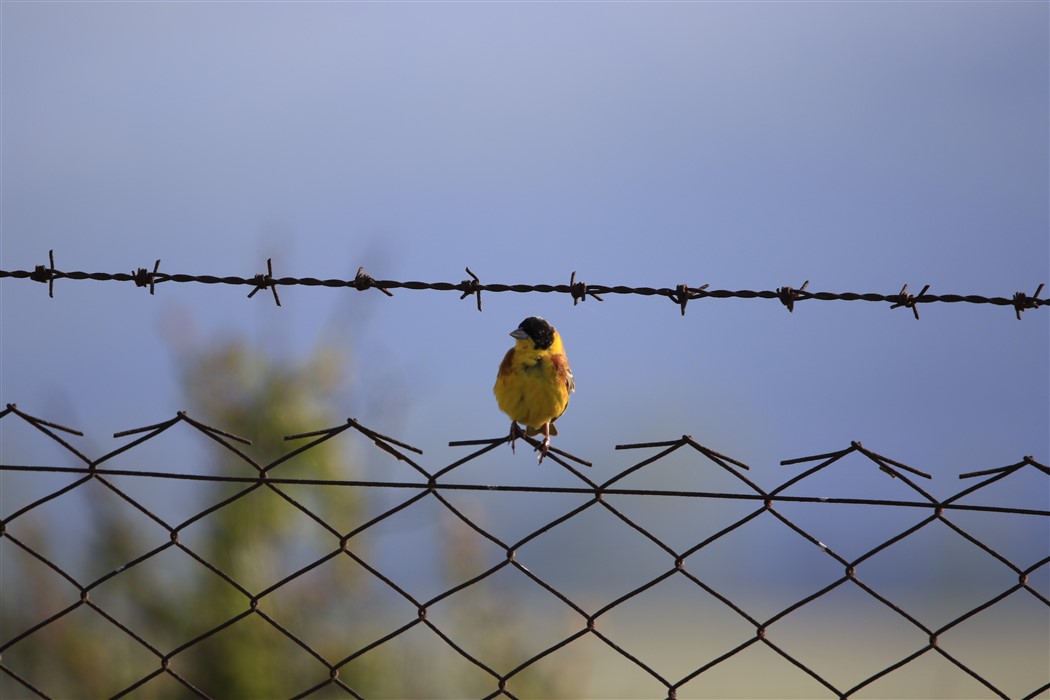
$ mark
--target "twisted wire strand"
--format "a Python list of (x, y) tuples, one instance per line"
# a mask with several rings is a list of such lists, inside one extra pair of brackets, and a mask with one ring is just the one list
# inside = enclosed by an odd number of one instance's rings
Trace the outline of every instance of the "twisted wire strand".
[(918, 320), (918, 305), (934, 303), (962, 303), (1013, 307), (1019, 321), (1024, 311), (1050, 306), (1050, 298), (1039, 298), (1045, 284), (1039, 284), (1033, 295), (1018, 291), (1009, 297), (992, 297), (974, 294), (930, 294), (928, 284), (917, 295), (909, 292), (907, 283), (895, 294), (875, 293), (808, 291), (809, 280), (798, 288), (784, 286), (771, 290), (744, 290), (710, 289), (708, 284), (697, 286), (682, 284), (666, 287), (589, 284), (577, 280), (573, 270), (568, 284), (526, 284), (482, 283), (479, 277), (467, 266), (468, 279), (457, 282), (434, 282), (376, 279), (360, 268), (353, 279), (280, 276), (274, 276), (272, 258), (267, 260), (267, 271), (250, 277), (231, 275), (199, 275), (162, 272), (159, 258), (150, 270), (143, 267), (132, 273), (66, 271), (55, 268), (54, 251), (49, 251), (49, 265), (38, 265), (32, 270), (0, 270), (0, 278), (25, 279), (48, 284), (49, 296), (54, 296), (54, 283), (59, 280), (133, 283), (154, 293), (156, 285), (170, 282), (253, 287), (248, 298), (268, 288), (277, 306), (281, 305), (277, 288), (296, 286), (342, 288), (360, 291), (374, 289), (393, 297), (393, 290), (458, 292), (461, 299), (474, 296), (478, 310), (482, 311), (482, 293), (521, 293), (562, 294), (572, 298), (574, 305), (589, 298), (602, 302), (607, 295), (634, 295), (667, 299), (679, 307), (683, 316), (689, 301), (707, 299), (754, 299), (777, 300), (793, 313), (796, 304), (805, 301), (858, 301), (888, 303), (893, 308), (908, 308)]

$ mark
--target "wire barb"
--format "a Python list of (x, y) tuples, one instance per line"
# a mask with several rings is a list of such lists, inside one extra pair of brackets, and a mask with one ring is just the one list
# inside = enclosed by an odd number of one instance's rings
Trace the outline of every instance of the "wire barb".
[[(687, 284), (678, 284), (674, 292), (670, 297), (675, 303), (679, 304), (681, 316), (685, 317), (686, 307), (689, 300), (694, 298), (693, 293), (690, 289)], [(701, 291), (707, 288), (707, 283), (696, 290)]]
[(476, 295), (476, 302), (477, 310), (481, 313), (482, 309), (481, 287), (480, 280), (476, 274), (467, 266), (465, 270), (471, 279), (463, 280), (459, 285), (464, 290), (460, 298), (461, 300), (472, 294)]
[(366, 273), (364, 267), (360, 266), (358, 269), (352, 284), (358, 291), (364, 291), (371, 288), (379, 289), (382, 293), (389, 297), (393, 297), (393, 295), (389, 290), (378, 284), (374, 278)]
[(901, 307), (910, 308), (913, 312), (915, 320), (919, 320), (919, 313), (916, 304), (922, 302), (925, 294), (931, 286), (926, 284), (917, 296), (911, 294), (907, 292), (908, 285), (905, 283), (897, 297), (897, 301), (891, 305), (891, 309)]
[(776, 290), (777, 297), (790, 313), (793, 312), (795, 302), (802, 299), (810, 280), (806, 280), (802, 286), (796, 290), (789, 286), (781, 287)]
[(49, 298), (53, 298), (53, 285), (56, 274), (53, 249), (49, 251), (49, 268), (42, 265), (35, 266), (34, 270), (28, 277), (35, 281), (48, 284)]
[(276, 287), (276, 282), (273, 278), (272, 258), (267, 258), (267, 273), (257, 275), (251, 280), (255, 287), (247, 296), (251, 298), (259, 291), (268, 287), (272, 292), (275, 303), (279, 307), (281, 306)]
[(602, 297), (592, 291), (590, 291), (585, 283), (576, 281), (576, 271), (573, 271), (570, 277), (569, 292), (573, 299), (574, 306), (581, 301), (585, 301), (588, 295), (600, 302), (603, 301)]
[(147, 268), (138, 268), (133, 277), (136, 286), (141, 288), (148, 286), (150, 295), (154, 295), (156, 278), (161, 260), (157, 259), (151, 273)]
[(1023, 292), (1019, 291), (1014, 294), (1013, 301), (1013, 305), (1015, 309), (1017, 320), (1021, 320), (1021, 315), (1023, 311), (1036, 308), (1039, 304), (1038, 298), (1044, 287), (1044, 283), (1040, 283), (1031, 298), (1027, 297)]

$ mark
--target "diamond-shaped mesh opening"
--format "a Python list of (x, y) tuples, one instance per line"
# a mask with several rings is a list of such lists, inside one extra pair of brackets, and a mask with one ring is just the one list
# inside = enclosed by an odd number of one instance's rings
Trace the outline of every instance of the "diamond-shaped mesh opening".
[(265, 486), (260, 486), (180, 530), (179, 543), (228, 576), (251, 593), (259, 592), (339, 547), (339, 539), (311, 517)]
[[(158, 657), (98, 612), (87, 605), (80, 605), (66, 614), (18, 641), (3, 651), (3, 661), (6, 666), (17, 670), (22, 677), (50, 697), (110, 697), (160, 666)], [(21, 697), (26, 694), (19, 690), (3, 697)]]
[(572, 518), (559, 524), (518, 549), (518, 560), (542, 579), (582, 606), (594, 609), (626, 594), (672, 568), (674, 564), (672, 556), (603, 507), (597, 504), (580, 512)]
[(585, 692), (586, 684), (594, 669), (592, 657), (587, 654), (587, 644), (578, 638), (561, 647), (556, 651), (536, 660), (508, 679), (507, 691), (519, 698), (540, 700), (546, 698), (561, 698), (567, 700), (574, 698), (596, 697)]
[(168, 526), (174, 528), (194, 518), (206, 509), (220, 504), (251, 485), (244, 483), (211, 482), (187, 479), (161, 479), (116, 475), (106, 475), (105, 479), (144, 509), (154, 515)]
[(0, 518), (6, 520), (19, 512), (31, 507), (40, 500), (50, 497), (58, 497), (59, 493), (73, 486), (85, 477), (81, 474), (46, 473), (15, 471), (0, 471)]
[(552, 492), (534, 493), (511, 491), (494, 492), (449, 490), (442, 492), (442, 496), (455, 508), (475, 524), (510, 547), (565, 515), (593, 500), (593, 494), (565, 493)]
[[(91, 479), (63, 494), (21, 514), (6, 527), (9, 533), (19, 538), (29, 533), (40, 533), (37, 551), (84, 586), (169, 540), (168, 532), (140, 510), (96, 479)], [(84, 553), (91, 551), (93, 555), (89, 559)], [(135, 523), (135, 527), (129, 528), (126, 523)]]
[(497, 681), (493, 676), (467, 659), (424, 623), (420, 622), (381, 645), (354, 659), (340, 668), (340, 677), (358, 693), (371, 698), (433, 698), (484, 697), (497, 690)]
[(261, 615), (250, 613), (227, 626), (214, 632), (173, 657), (170, 667), (210, 697), (291, 697), (330, 677), (328, 668), (291, 639), (265, 620)]
[(809, 535), (819, 543), (847, 561), (852, 561), (866, 554), (896, 536), (921, 523), (932, 515), (932, 508), (911, 508), (874, 505), (825, 503), (818, 506), (811, 503), (789, 503), (776, 504), (776, 511), (788, 521)]
[(942, 523), (935, 521), (863, 561), (857, 568), (857, 578), (882, 596), (893, 602), (930, 629), (935, 629), (1016, 584), (1018, 575), (973, 543), (961, 537)]
[(685, 570), (761, 622), (811, 594), (814, 589), (833, 583), (844, 575), (844, 567), (825, 552), (802, 537), (767, 512), (763, 513), (698, 549), (685, 560)]
[(192, 697), (196, 694), (170, 673), (160, 672), (122, 697), (132, 700), (177, 700), (188, 697)]
[(925, 644), (928, 637), (905, 619), (854, 584), (848, 581), (826, 592), (768, 626), (767, 639), (795, 659), (808, 667), (837, 688), (846, 689), (900, 660)]
[[(329, 481), (359, 482), (366, 479), (362, 465), (363, 458), (358, 447), (358, 440), (345, 435), (312, 447), (306, 439), (286, 439), (281, 446), (283, 453), (279, 457), (269, 456), (273, 461), (263, 465), (271, 479), (288, 481), (281, 488), (293, 490), (300, 487), (316, 488), (319, 481)], [(374, 450), (367, 452), (368, 456), (375, 452), (379, 458), (385, 461), (389, 456)], [(322, 485), (321, 493), (333, 487)]]
[(260, 608), (327, 660), (339, 660), (416, 617), (417, 608), (388, 586), (372, 577), (367, 570), (349, 556), (340, 553), (301, 573), (265, 595), (260, 601)]
[(681, 699), (730, 699), (751, 700), (757, 698), (767, 698), (807, 700), (815, 698), (834, 697), (830, 690), (762, 642), (755, 642), (723, 661), (689, 680), (678, 689), (677, 697)]
[(485, 663), (504, 675), (546, 649), (565, 640), (585, 628), (585, 618), (514, 567), (508, 566), (459, 591), (428, 608), (427, 619), (474, 657), (485, 659)]
[[(424, 602), (440, 594), (449, 587), (448, 577), (456, 578), (456, 583), (469, 580), (506, 559), (505, 551), (471, 528), (434, 497), (425, 497), (383, 519), (350, 538), (348, 546), (353, 553), (420, 603)], [(470, 556), (457, 556), (457, 550), (469, 552)]]
[[(986, 608), (940, 635), (939, 641), (941, 648), (967, 667), (972, 669), (1009, 697), (1024, 697), (1050, 681), (1050, 615), (1046, 606), (1024, 591), (1016, 591), (993, 605)], [(988, 644), (988, 639), (1011, 640), (1010, 644)]]
[(757, 630), (742, 617), (681, 574), (675, 574), (621, 603), (598, 618), (598, 629), (617, 644), (633, 655), (643, 659), (664, 678), (676, 682), (717, 659), (755, 636)]
[(917, 698), (927, 698), (931, 700), (956, 700), (960, 698), (986, 698), (995, 696), (989, 688), (959, 668), (943, 655), (933, 650), (929, 650), (893, 672), (877, 679), (853, 693), (850, 697), (866, 700), (913, 700)]
[(1046, 557), (1050, 549), (1050, 528), (1046, 527), (1045, 519), (1026, 514), (1008, 513), (989, 511), (956, 511), (945, 512), (944, 519), (955, 527), (953, 534), (961, 540), (971, 538), (994, 551), (1015, 566), (1024, 569)]
[[(605, 495), (604, 502), (667, 545), (676, 552), (682, 554), (728, 529), (739, 526), (757, 511), (762, 510), (762, 501), (713, 498), (688, 498), (670, 495), (657, 497), (640, 494)], [(737, 539), (735, 532), (728, 532), (722, 536), (732, 541)]]
[(175, 546), (169, 546), (150, 557), (105, 580), (90, 591), (92, 601), (125, 623), (145, 640), (165, 654), (171, 651), (244, 611), (248, 604), (247, 598), (206, 567)]
[(78, 588), (71, 582), (24, 548), (28, 547), (37, 552), (44, 549), (42, 545), (43, 535), (39, 530), (24, 528), (19, 533), (17, 541), (11, 536), (0, 538), (0, 588), (4, 601), (18, 601), (18, 605), (4, 604), (0, 621), (0, 645), (8, 643), (11, 639), (80, 600)]
[[(370, 489), (364, 494), (360, 488), (349, 485), (331, 485), (307, 483), (277, 483), (276, 488), (305, 512), (314, 516), (340, 535), (344, 535), (359, 527), (389, 508), (411, 497), (416, 492), (404, 489), (388, 490)], [(383, 496), (388, 494), (398, 499), (385, 508), (381, 508), (385, 500)]]
[(615, 649), (612, 645), (595, 634), (585, 634), (565, 647), (586, 660), (585, 669), (590, 670), (589, 674), (582, 676), (584, 680), (583, 689), (578, 697), (591, 698), (606, 698), (610, 700), (628, 700), (640, 698), (655, 698), (666, 697), (669, 685), (672, 681), (662, 681)]

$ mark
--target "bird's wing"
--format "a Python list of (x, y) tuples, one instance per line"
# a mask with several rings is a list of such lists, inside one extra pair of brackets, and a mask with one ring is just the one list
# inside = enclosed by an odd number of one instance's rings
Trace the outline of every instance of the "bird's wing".
[(556, 376), (559, 380), (564, 382), (569, 392), (574, 392), (575, 388), (574, 378), (567, 359), (564, 354), (558, 354), (551, 357), (551, 363)]

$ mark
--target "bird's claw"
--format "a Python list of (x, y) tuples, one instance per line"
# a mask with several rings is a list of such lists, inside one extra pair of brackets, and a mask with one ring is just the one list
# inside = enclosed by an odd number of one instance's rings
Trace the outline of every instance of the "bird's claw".
[(539, 453), (538, 460), (538, 464), (542, 462), (544, 458), (547, 454), (550, 444), (550, 440), (549, 436), (542, 441), (541, 445), (536, 449)]
[(512, 421), (509, 433), (509, 442), (512, 450), (512, 454), (515, 453), (515, 440), (523, 435), (522, 431), (515, 421)]

